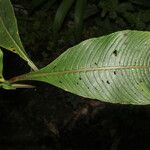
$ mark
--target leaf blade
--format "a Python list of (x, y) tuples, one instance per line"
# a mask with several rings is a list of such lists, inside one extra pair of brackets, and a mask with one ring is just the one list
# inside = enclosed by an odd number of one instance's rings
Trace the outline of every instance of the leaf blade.
[(24, 49), (19, 36), (17, 24), (17, 20), (16, 20), (13, 8), (11, 4), (10, 0), (0, 0), (0, 37), (1, 35), (0, 42), (0, 46), (6, 49), (11, 51), (12, 52), (16, 53), (25, 60), (27, 61), (29, 65), (33, 70), (37, 70), (37, 68), (34, 64), (30, 59)]
[[(149, 94), (147, 94), (148, 89), (150, 89), (150, 80), (149, 76), (150, 70), (150, 58), (149, 60), (150, 52), (150, 32), (132, 31), (127, 30), (125, 31), (115, 32), (115, 33), (97, 38), (90, 39), (83, 42), (78, 45), (73, 47), (69, 49), (59, 57), (53, 62), (44, 68), (39, 71), (31, 73), (18, 77), (14, 80), (34, 80), (43, 81), (54, 85), (65, 90), (81, 96), (86, 97), (93, 99), (97, 99), (102, 101), (114, 103), (129, 104), (150, 104), (150, 99)], [(144, 88), (142, 87), (146, 87), (145, 90), (138, 90)]]

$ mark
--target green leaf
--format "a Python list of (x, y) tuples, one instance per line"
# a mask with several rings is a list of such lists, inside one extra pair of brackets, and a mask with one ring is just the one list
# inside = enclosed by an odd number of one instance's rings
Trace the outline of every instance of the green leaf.
[(24, 49), (19, 36), (18, 30), (17, 23), (14, 12), (13, 8), (11, 4), (10, 0), (0, 0), (0, 47), (2, 47), (6, 49), (11, 51), (12, 52), (16, 53), (21, 57), (28, 62), (29, 66), (34, 70), (37, 70), (37, 68), (29, 58), (27, 54)]
[(140, 5), (147, 7), (150, 7), (150, 1), (148, 0), (130, 0), (132, 3)]
[(1, 49), (0, 50), (0, 82), (4, 82), (5, 81), (3, 77), (3, 53)]
[(150, 104), (150, 98), (149, 94), (150, 88), (150, 32), (136, 31), (131, 31), (127, 30), (125, 31), (121, 31), (108, 35), (97, 38), (90, 39), (83, 42), (78, 45), (73, 47), (69, 49), (49, 65), (39, 71), (30, 73), (11, 79), (11, 83), (12, 82), (23, 80), (34, 80), (43, 81), (52, 84), (65, 90), (81, 96), (93, 99), (97, 99), (103, 101), (112, 103), (129, 104)]
[(62, 26), (64, 20), (66, 16), (74, 1), (75, 0), (63, 0), (60, 5), (56, 13), (53, 26), (54, 37), (55, 35), (55, 33), (56, 35)]
[(75, 12), (75, 31), (76, 41), (80, 41), (83, 28), (83, 24), (85, 9), (87, 4), (87, 0), (78, 0), (76, 1)]

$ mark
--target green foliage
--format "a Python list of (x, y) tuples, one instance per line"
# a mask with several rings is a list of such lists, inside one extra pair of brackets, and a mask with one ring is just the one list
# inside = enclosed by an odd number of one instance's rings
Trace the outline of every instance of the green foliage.
[(87, 40), (83, 42), (76, 46), (69, 49), (53, 62), (44, 68), (36, 72), (32, 72), (15, 78), (11, 81), (30, 80), (34, 80), (46, 82), (52, 84), (65, 90), (76, 94), (81, 96), (99, 100), (113, 103), (132, 104), (150, 104), (150, 98), (146, 91), (144, 87), (150, 88), (149, 75), (150, 68), (149, 63), (149, 56), (150, 52), (149, 50), (150, 36), (150, 32), (135, 31), (131, 31), (128, 30), (124, 31), (116, 32), (106, 36)]
[(75, 8), (75, 18), (74, 16), (75, 20), (75, 27), (76, 25), (75, 29), (75, 33), (76, 41), (79, 41), (81, 38), (81, 36), (83, 28), (83, 23), (85, 11), (87, 9), (85, 9), (87, 4), (87, 0), (77, 0)]
[[(145, 27), (145, 23), (147, 23), (149, 21), (150, 17), (150, 12), (149, 10), (137, 11), (135, 11), (137, 9), (132, 3), (138, 4), (141, 5), (147, 4), (147, 6), (150, 5), (149, 0), (145, 0), (145, 2), (141, 1), (143, 0), (134, 1), (136, 0), (131, 0), (131, 2), (125, 2), (119, 3), (119, 1), (117, 0), (111, 0), (113, 1), (105, 0), (101, 0), (99, 3), (99, 8), (103, 9), (102, 10), (101, 16), (104, 17), (108, 15), (110, 19), (117, 20), (119, 20), (119, 18), (126, 19), (128, 23), (132, 26), (136, 27), (138, 29), (143, 29)], [(133, 10), (135, 12), (133, 14)]]
[(0, 42), (0, 46), (6, 49), (11, 51), (12, 52), (16, 53), (21, 57), (28, 62), (29, 66), (34, 70), (37, 70), (36, 66), (35, 66), (29, 58), (27, 54), (24, 49), (20, 39), (17, 26), (17, 22), (14, 13), (13, 8), (10, 2), (10, 0), (0, 0), (0, 36), (1, 34)]
[(131, 2), (136, 4), (148, 7), (150, 7), (150, 1), (148, 0), (130, 0)]
[[(73, 43), (81, 41), (84, 37), (82, 33), (86, 32), (87, 31), (83, 30), (83, 25), (85, 26), (84, 27), (89, 24), (90, 24), (91, 20), (95, 26), (98, 26), (98, 24), (102, 24), (98, 27), (100, 28), (98, 33), (96, 34), (101, 35), (101, 34), (100, 30), (103, 28), (107, 30), (109, 32), (103, 32), (105, 33), (109, 33), (115, 31), (116, 31), (114, 27), (110, 26), (109, 28), (109, 22), (113, 22), (116, 26), (121, 27), (125, 29), (129, 26), (128, 28), (142, 30), (146, 28), (146, 24), (148, 21), (150, 17), (149, 16), (149, 10), (143, 9), (143, 11), (139, 10), (139, 6), (146, 7), (148, 6), (149, 0), (144, 0), (144, 2), (141, 0), (136, 1), (132, 0), (126, 1), (111, 0), (113, 1), (105, 0), (97, 0), (91, 1), (83, 0), (69, 1), (69, 0), (59, 1), (52, 0), (48, 1), (44, 0), (40, 0), (38, 3), (36, 0), (32, 0), (33, 6), (37, 5), (40, 7), (46, 7), (44, 6), (39, 4), (46, 2), (46, 4), (47, 8), (57, 10), (55, 16), (54, 21), (50, 19), (50, 23), (53, 22), (53, 43), (55, 43), (59, 36), (63, 37), (63, 32), (58, 32), (62, 30), (60, 29), (66, 30), (69, 35), (65, 35), (65, 39), (67, 36), (70, 41), (73, 39)], [(57, 44), (50, 44), (51, 45), (54, 45), (53, 48), (57, 46), (58, 42)], [(45, 12), (49, 14), (52, 12)], [(52, 40), (50, 38), (50, 43), (51, 43)], [(40, 10), (43, 8), (39, 8)], [(92, 20), (91, 16), (93, 16)], [(67, 40), (63, 41), (66, 42)], [(145, 3), (146, 5), (143, 4)], [(93, 21), (96, 20), (95, 22)]]
[(63, 0), (60, 5), (57, 11), (54, 22), (53, 27), (54, 36), (56, 34), (58, 34), (58, 32), (62, 26), (64, 20), (66, 16), (66, 15), (71, 7), (74, 1), (75, 0)]
[(1, 49), (0, 50), (0, 83), (3, 82), (4, 82), (3, 73), (3, 53)]
[(75, 11), (74, 16), (74, 25), (75, 23), (74, 32), (73, 30), (75, 37), (76, 41), (80, 41), (78, 40), (80, 39), (83, 28), (83, 23), (86, 10), (87, 2), (87, 0), (75, 0), (77, 1), (71, 0), (63, 0), (60, 5), (55, 16), (53, 27), (54, 36), (55, 38), (58, 34), (58, 32), (61, 28), (68, 13), (72, 6), (73, 6), (74, 2), (76, 2), (74, 7)]
[(150, 17), (150, 11), (148, 10), (137, 11), (136, 13), (136, 10), (133, 14), (132, 10), (133, 12), (134, 10), (135, 9), (131, 3), (127, 2), (126, 3), (122, 3), (118, 5), (116, 11), (119, 14), (117, 15), (121, 14), (123, 18), (125, 18), (128, 22), (129, 23), (133, 26), (135, 26), (137, 28), (142, 29), (144, 28), (146, 23), (149, 21)]
[[(3, 54), (0, 49), (0, 75), (2, 78), (0, 86), (5, 89), (26, 88), (32, 88), (32, 86), (24, 84), (17, 83), (18, 81), (31, 80), (42, 81), (53, 85), (78, 95), (89, 98), (93, 99), (97, 99), (103, 101), (112, 103), (129, 104), (138, 104), (142, 105), (146, 104), (150, 104), (150, 85), (149, 74), (150, 68), (149, 64), (150, 44), (150, 32), (137, 31), (125, 30), (126, 31), (121, 31), (97, 38), (93, 38), (82, 42), (74, 47), (70, 48), (55, 60), (51, 63), (45, 67), (39, 70), (35, 71), (19, 76), (11, 78), (7, 81), (4, 80), (2, 75), (3, 65)], [(0, 0), (0, 4), (7, 5), (11, 12), (0, 6), (0, 21), (3, 23), (0, 26), (0, 35), (4, 38), (0, 40), (0, 46), (10, 50), (14, 49), (16, 53), (20, 55), (24, 59), (29, 62), (31, 62), (28, 57), (23, 48), (22, 44), (20, 40), (19, 34), (15, 34), (18, 32), (16, 20), (12, 7), (9, 0)], [(76, 15), (76, 23), (82, 22), (83, 16)], [(77, 12), (77, 6), (81, 5), (86, 4), (86, 1), (78, 1), (76, 8)], [(65, 13), (68, 11), (72, 4), (70, 3)], [(29, 63), (34, 69), (33, 64)], [(113, 12), (116, 8), (114, 5)], [(10, 22), (13, 26), (9, 26)], [(11, 17), (11, 19), (7, 18)]]

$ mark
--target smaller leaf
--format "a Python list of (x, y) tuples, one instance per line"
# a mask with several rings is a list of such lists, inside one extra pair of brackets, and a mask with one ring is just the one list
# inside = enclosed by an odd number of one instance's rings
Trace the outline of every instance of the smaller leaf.
[(38, 70), (36, 66), (34, 64), (30, 59), (25, 51), (21, 41), (19, 35), (17, 24), (17, 22), (13, 8), (11, 4), (10, 0), (0, 0), (0, 46), (6, 49), (11, 51), (12, 52), (17, 54), (26, 61), (27, 61), (30, 67), (34, 70)]
[(135, 4), (140, 5), (147, 7), (150, 7), (150, 1), (148, 0), (130, 0), (131, 2)]
[(74, 1), (75, 0), (63, 0), (60, 5), (55, 16), (53, 27), (53, 29), (54, 35), (58, 33), (58, 32), (62, 26), (64, 20), (66, 16)]
[(83, 22), (84, 18), (85, 8), (87, 4), (87, 0), (77, 0), (75, 8), (75, 31), (76, 41), (79, 41), (81, 37), (81, 35), (83, 28)]
[(0, 82), (4, 82), (5, 81), (3, 77), (3, 53), (1, 49), (0, 50)]

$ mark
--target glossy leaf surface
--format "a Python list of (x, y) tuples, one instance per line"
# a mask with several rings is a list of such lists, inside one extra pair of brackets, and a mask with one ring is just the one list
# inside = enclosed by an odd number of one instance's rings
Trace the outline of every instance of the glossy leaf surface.
[(115, 32), (115, 33), (97, 38), (95, 38), (84, 41), (76, 46), (70, 48), (53, 62), (44, 68), (36, 72), (29, 73), (15, 78), (11, 80), (12, 82), (22, 80), (34, 80), (43, 81), (51, 84), (78, 95), (89, 98), (93, 99), (97, 99), (103, 101), (112, 103), (129, 104), (150, 104), (150, 32), (132, 31), (127, 30), (125, 31)]

